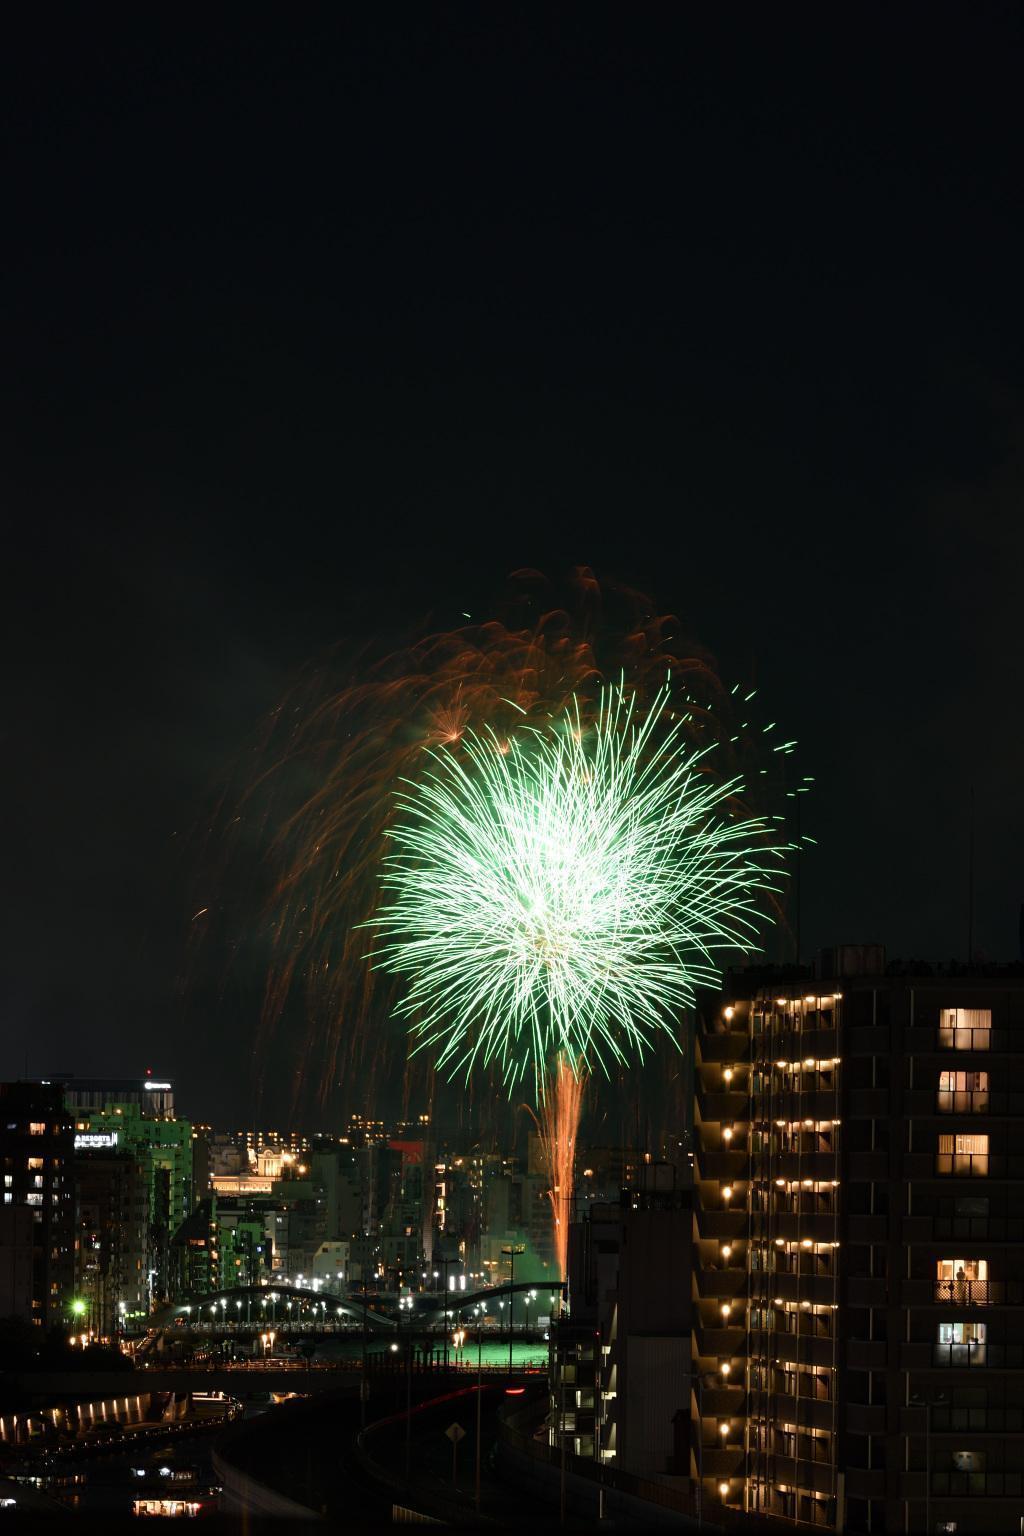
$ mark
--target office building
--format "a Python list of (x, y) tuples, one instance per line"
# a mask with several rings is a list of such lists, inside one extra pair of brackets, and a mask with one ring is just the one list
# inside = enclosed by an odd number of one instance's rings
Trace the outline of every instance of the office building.
[(145, 1316), (149, 1309), (149, 1178), (133, 1152), (101, 1149), (75, 1153), (76, 1195), (76, 1299), (86, 1305), (85, 1320), (89, 1331), (101, 1339), (112, 1339), (129, 1323)]
[(51, 1080), (63, 1083), (65, 1105), (77, 1116), (91, 1110), (101, 1110), (108, 1105), (133, 1106), (141, 1114), (151, 1118), (174, 1118), (174, 1089), (172, 1080), (147, 1074), (144, 1078), (84, 1078), (69, 1074), (54, 1073)]

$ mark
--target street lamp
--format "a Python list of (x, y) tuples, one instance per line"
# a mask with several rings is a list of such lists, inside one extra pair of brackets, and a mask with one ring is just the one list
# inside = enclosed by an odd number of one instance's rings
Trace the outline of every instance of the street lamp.
[[(452, 1259), (442, 1256), (438, 1261), (442, 1267), (442, 1285), (444, 1300), (444, 1364), (446, 1371), (448, 1364), (449, 1336), (449, 1310), (447, 1298), (449, 1293), (448, 1282), (448, 1271), (450, 1266), (457, 1263), (459, 1259)], [(439, 1277), (439, 1271), (432, 1271), (435, 1282)]]
[(510, 1309), (509, 1332), (509, 1372), (511, 1375), (513, 1368), (513, 1309), (514, 1287), (514, 1268), (516, 1255), (525, 1253), (525, 1244), (510, 1244), (502, 1247), (501, 1252), (510, 1256), (509, 1303)]
[(931, 1433), (932, 1411), (935, 1406), (943, 1406), (947, 1401), (946, 1392), (938, 1392), (933, 1399), (916, 1394), (912, 1395), (911, 1402), (917, 1405), (924, 1406), (926, 1415), (926, 1455), (925, 1478), (925, 1530), (931, 1532), (930, 1503), (931, 1485)]

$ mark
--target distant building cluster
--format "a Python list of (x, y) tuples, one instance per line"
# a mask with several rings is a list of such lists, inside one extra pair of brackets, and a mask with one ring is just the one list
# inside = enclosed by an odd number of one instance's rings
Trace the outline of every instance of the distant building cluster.
[[(539, 1145), (532, 1139), (525, 1167), (515, 1157), (486, 1150), (471, 1137), (458, 1144), (436, 1138), (426, 1118), (394, 1124), (353, 1115), (345, 1134), (312, 1136), (257, 1129), (230, 1131), (190, 1122), (176, 1113), (173, 1083), (165, 1079), (89, 1080), (65, 1077), (0, 1085), (0, 1151), (5, 1171), (4, 1203), (0, 1217), (0, 1316), (18, 1316), (44, 1328), (67, 1327), (80, 1337), (116, 1341), (165, 1303), (188, 1304), (227, 1290), (285, 1286), (360, 1295), (442, 1289), (464, 1293), (507, 1279), (514, 1248), (519, 1280), (554, 1280), (550, 1208)], [(625, 1155), (596, 1150), (586, 1180), (589, 1194), (611, 1196), (620, 1187)]]

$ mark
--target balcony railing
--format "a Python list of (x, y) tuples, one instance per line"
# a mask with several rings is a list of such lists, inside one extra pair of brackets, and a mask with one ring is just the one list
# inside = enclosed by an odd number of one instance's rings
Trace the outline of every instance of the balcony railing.
[(973, 1306), (986, 1305), (1003, 1299), (1004, 1283), (991, 1283), (987, 1280), (973, 1279), (952, 1279), (950, 1280), (934, 1280), (934, 1298), (936, 1302)]
[(990, 1027), (958, 1027), (940, 1026), (937, 1033), (938, 1049), (950, 1049), (960, 1051), (989, 1051), (992, 1031)]
[[(1005, 1354), (1007, 1346), (989, 1345), (985, 1343), (944, 1343), (933, 1346), (933, 1363), (938, 1368), (974, 1368), (1011, 1363), (998, 1358)], [(1020, 1353), (1023, 1346), (1009, 1346)]]
[(937, 1108), (939, 1113), (974, 1114), (988, 1113), (990, 1096), (988, 1089), (970, 1090), (948, 1090), (938, 1089), (937, 1094)]
[(935, 1168), (936, 1175), (945, 1176), (974, 1177), (988, 1177), (990, 1170), (988, 1153), (969, 1154), (965, 1153), (936, 1153)]
[(998, 1497), (1019, 1499), (1024, 1489), (1024, 1475), (1020, 1471), (1006, 1472), (950, 1472), (938, 1471), (931, 1474), (931, 1491), (933, 1496), (964, 1497)]
[(952, 1216), (936, 1215), (931, 1221), (931, 1235), (935, 1240), (968, 1239), (1000, 1243), (1024, 1243), (1024, 1218)]

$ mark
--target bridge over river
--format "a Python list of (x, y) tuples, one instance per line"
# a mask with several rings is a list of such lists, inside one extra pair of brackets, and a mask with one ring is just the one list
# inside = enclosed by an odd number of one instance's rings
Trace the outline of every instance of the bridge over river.
[(562, 1293), (562, 1281), (540, 1282), (528, 1281), (501, 1284), (469, 1292), (424, 1292), (401, 1298), (392, 1295), (363, 1299), (309, 1288), (289, 1287), (230, 1288), (159, 1307), (145, 1320), (145, 1330), (151, 1338), (162, 1332), (172, 1338), (198, 1334), (254, 1336), (269, 1331), (318, 1336), (351, 1331), (355, 1328), (367, 1333), (391, 1335), (474, 1320), (485, 1313), (498, 1318), (506, 1301), (513, 1313), (520, 1308), (519, 1327), (528, 1328), (531, 1309), (537, 1315), (536, 1303), (545, 1291), (551, 1296)]

